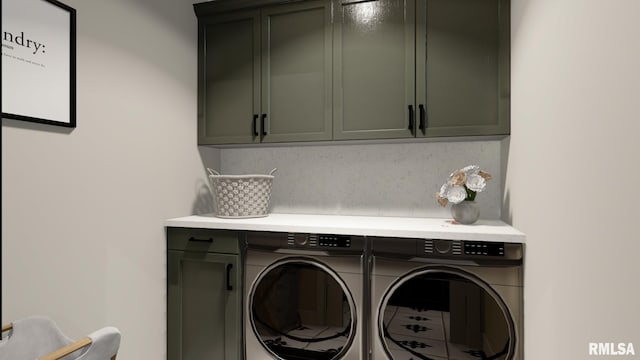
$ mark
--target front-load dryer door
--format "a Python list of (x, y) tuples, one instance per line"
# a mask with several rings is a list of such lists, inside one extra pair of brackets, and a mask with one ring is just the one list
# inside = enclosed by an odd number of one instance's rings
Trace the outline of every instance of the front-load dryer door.
[(382, 299), (378, 310), (377, 335), (377, 345), (384, 350), (384, 357), (391, 359), (414, 359), (418, 360), (451, 359), (461, 360), (470, 359), (486, 359), (505, 360), (514, 358), (516, 337), (513, 319), (503, 300), (487, 283), (470, 273), (458, 268), (446, 266), (425, 266), (398, 277), (388, 288)]
[[(287, 257), (276, 262), (265, 268), (258, 276), (248, 294), (249, 318), (252, 332), (265, 351), (275, 359), (290, 360), (335, 360), (343, 358), (353, 342), (356, 332), (356, 314), (354, 301), (345, 283), (338, 274), (316, 259), (301, 257)], [(256, 355), (247, 354), (248, 359)]]

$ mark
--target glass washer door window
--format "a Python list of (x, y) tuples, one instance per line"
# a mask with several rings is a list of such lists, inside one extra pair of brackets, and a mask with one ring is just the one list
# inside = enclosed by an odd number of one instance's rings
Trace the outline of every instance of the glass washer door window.
[(378, 319), (379, 335), (386, 351), (391, 359), (413, 358), (417, 360), (450, 359), (462, 360), (469, 359), (486, 359), (505, 360), (513, 358), (515, 342), (514, 324), (507, 307), (500, 297), (491, 287), (476, 276), (457, 269), (444, 267), (420, 269), (400, 278), (392, 285), (382, 301)]
[(356, 324), (355, 307), (352, 297), (342, 279), (330, 268), (316, 260), (309, 258), (290, 258), (276, 262), (268, 267), (259, 275), (252, 288), (249, 297), (251, 313), (250, 318), (254, 333), (266, 350), (278, 358), (286, 360), (306, 359), (313, 360), (336, 360), (341, 358), (349, 348), (355, 335)]

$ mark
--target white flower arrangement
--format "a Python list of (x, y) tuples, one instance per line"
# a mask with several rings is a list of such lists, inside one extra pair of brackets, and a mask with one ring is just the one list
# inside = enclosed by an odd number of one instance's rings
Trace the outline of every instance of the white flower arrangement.
[(450, 174), (447, 182), (443, 184), (439, 192), (436, 193), (436, 201), (443, 207), (449, 203), (456, 204), (466, 201), (474, 201), (477, 193), (483, 191), (486, 185), (486, 182), (492, 178), (490, 174), (482, 170), (476, 165), (469, 165)]

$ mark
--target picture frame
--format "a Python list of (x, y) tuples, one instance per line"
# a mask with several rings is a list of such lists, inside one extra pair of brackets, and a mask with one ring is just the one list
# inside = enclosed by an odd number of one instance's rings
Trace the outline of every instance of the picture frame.
[(66, 127), (76, 128), (76, 10), (56, 0), (2, 0), (2, 118), (6, 118)]

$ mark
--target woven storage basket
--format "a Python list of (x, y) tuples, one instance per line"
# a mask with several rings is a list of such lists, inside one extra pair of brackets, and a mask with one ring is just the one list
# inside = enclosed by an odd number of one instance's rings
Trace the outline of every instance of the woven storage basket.
[(222, 175), (212, 169), (208, 169), (212, 188), (214, 203), (214, 216), (224, 218), (245, 218), (264, 217), (268, 215), (270, 202), (272, 181), (274, 177), (273, 174), (277, 169), (273, 169), (268, 175)]

